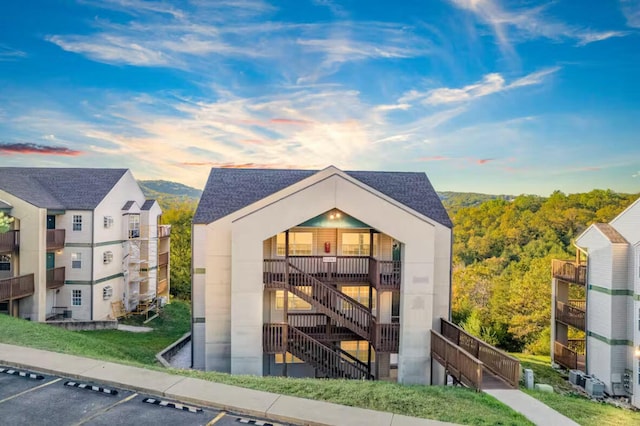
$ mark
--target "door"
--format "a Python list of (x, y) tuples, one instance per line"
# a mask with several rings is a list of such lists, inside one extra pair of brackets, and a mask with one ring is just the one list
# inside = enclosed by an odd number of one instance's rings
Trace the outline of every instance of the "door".
[(55, 253), (46, 253), (46, 268), (47, 270), (54, 269), (55, 267)]
[(55, 215), (47, 215), (47, 229), (51, 230), (52, 229), (56, 229), (56, 219)]
[(401, 259), (401, 251), (400, 244), (399, 242), (394, 240), (393, 242), (392, 249), (392, 260), (395, 261), (400, 261)]

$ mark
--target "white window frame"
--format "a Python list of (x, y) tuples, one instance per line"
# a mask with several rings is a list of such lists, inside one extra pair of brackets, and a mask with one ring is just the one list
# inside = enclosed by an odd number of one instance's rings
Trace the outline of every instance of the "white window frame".
[(113, 260), (113, 252), (111, 251), (105, 251), (103, 254), (103, 264), (108, 264), (112, 262)]
[[(342, 232), (340, 241), (341, 253), (344, 256), (374, 256), (378, 245), (378, 233), (373, 233), (373, 255), (370, 245), (370, 239), (371, 237), (369, 232)], [(352, 236), (357, 234), (358, 238), (358, 243), (345, 244), (345, 236)]]
[(128, 231), (129, 239), (139, 238), (140, 236), (140, 215), (135, 214), (131, 214), (130, 216), (129, 214), (128, 225)]
[(82, 253), (78, 252), (73, 252), (75, 253), (71, 253), (71, 265), (72, 269), (82, 269)]
[[(314, 237), (314, 233), (309, 231), (289, 231), (289, 256), (308, 256), (313, 255)], [(281, 233), (276, 236), (276, 256), (281, 257), (285, 257), (286, 243), (286, 237), (285, 233)], [(311, 243), (302, 242), (298, 242), (295, 240), (308, 238), (309, 235), (311, 238)]]
[(82, 219), (82, 215), (73, 215), (72, 222), (72, 227), (73, 231), (82, 231), (82, 224), (83, 220)]
[(80, 289), (73, 289), (71, 293), (71, 305), (74, 306), (82, 306), (82, 290)]
[[(312, 310), (312, 306), (307, 302), (303, 299), (290, 292), (289, 291), (288, 298), (288, 311), (308, 311)], [(284, 311), (284, 290), (277, 290), (275, 297), (275, 309), (278, 311)], [(309, 287), (302, 288), (301, 286), (301, 290), (310, 293), (312, 289)]]
[(104, 216), (104, 228), (111, 228), (111, 225), (112, 227), (114, 221), (112, 216)]

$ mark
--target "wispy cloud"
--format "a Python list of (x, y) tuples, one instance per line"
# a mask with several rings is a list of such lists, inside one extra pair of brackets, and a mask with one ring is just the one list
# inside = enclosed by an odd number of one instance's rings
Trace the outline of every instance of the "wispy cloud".
[(622, 31), (603, 30), (599, 31), (584, 27), (567, 24), (551, 17), (546, 14), (547, 5), (535, 7), (509, 10), (498, 0), (448, 0), (455, 6), (474, 15), (481, 23), (490, 27), (497, 42), (504, 54), (515, 55), (514, 44), (524, 40), (544, 38), (556, 41), (573, 40), (577, 46), (584, 46), (591, 43), (608, 39), (614, 37), (621, 37), (628, 34)]
[(0, 143), (0, 155), (4, 154), (5, 155), (19, 154), (24, 155), (36, 154), (43, 155), (68, 156), (77, 156), (82, 154), (83, 152), (65, 147), (47, 145), (43, 145), (32, 143)]
[(640, 28), (640, 0), (620, 0), (621, 9), (626, 19), (628, 27)]
[(15, 49), (3, 44), (0, 44), (0, 61), (13, 61), (21, 59), (28, 57), (27, 56), (26, 52)]
[(437, 105), (470, 101), (482, 97), (531, 85), (538, 85), (544, 82), (546, 77), (558, 71), (560, 67), (553, 67), (531, 73), (508, 83), (502, 75), (498, 73), (492, 73), (485, 75), (481, 81), (459, 88), (440, 88), (434, 89), (424, 92), (413, 90), (404, 94), (397, 102), (408, 102), (420, 100), (425, 104), (432, 105)]

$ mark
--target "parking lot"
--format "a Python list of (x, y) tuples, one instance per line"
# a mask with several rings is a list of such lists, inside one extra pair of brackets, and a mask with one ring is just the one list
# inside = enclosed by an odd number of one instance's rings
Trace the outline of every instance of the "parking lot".
[(263, 426), (281, 424), (204, 407), (199, 407), (153, 396), (82, 381), (57, 377), (30, 371), (0, 366), (0, 424), (11, 425), (155, 425), (216, 425), (225, 426), (245, 424)]

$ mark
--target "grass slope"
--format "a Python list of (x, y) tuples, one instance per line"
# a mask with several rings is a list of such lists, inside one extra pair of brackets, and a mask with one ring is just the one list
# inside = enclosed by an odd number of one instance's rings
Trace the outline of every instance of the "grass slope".
[(460, 388), (423, 386), (404, 386), (394, 383), (361, 381), (301, 379), (274, 377), (234, 376), (221, 373), (171, 369), (166, 370), (156, 365), (154, 355), (188, 331), (190, 323), (188, 303), (176, 301), (166, 307), (161, 317), (149, 323), (155, 330), (149, 333), (132, 333), (114, 330), (78, 332), (73, 332), (46, 325), (0, 315), (0, 342), (128, 364), (221, 383), (294, 396), (331, 402), (352, 406), (392, 412), (407, 415), (471, 425), (532, 425), (527, 419), (487, 395)]
[(523, 390), (540, 401), (582, 425), (589, 426), (607, 426), (640, 425), (640, 412), (627, 410), (603, 403), (594, 402), (575, 392), (567, 380), (550, 366), (550, 356), (537, 356), (518, 354), (512, 354), (520, 359), (523, 368), (529, 368), (533, 370), (536, 383), (544, 383), (552, 385), (557, 393), (551, 394), (535, 391)]

